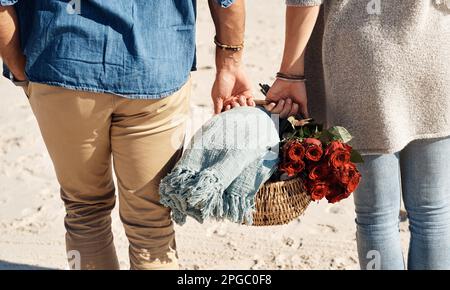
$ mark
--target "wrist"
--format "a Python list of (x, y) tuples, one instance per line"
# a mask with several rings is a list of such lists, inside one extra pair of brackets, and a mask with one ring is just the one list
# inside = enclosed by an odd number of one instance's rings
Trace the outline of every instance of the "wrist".
[(279, 71), (276, 75), (276, 79), (285, 81), (294, 82), (306, 82), (306, 79), (304, 75), (299, 75), (287, 74), (280, 72)]
[(303, 75), (305, 74), (304, 63), (301, 61), (291, 62), (283, 61), (280, 68), (279, 72), (289, 75)]
[(216, 63), (217, 71), (226, 70), (235, 70), (241, 68), (242, 64), (242, 50), (238, 51), (234, 51), (219, 49), (221, 48), (216, 48)]
[(304, 68), (289, 68), (281, 67), (279, 71), (281, 73), (286, 75), (290, 75), (303, 76), (305, 75)]

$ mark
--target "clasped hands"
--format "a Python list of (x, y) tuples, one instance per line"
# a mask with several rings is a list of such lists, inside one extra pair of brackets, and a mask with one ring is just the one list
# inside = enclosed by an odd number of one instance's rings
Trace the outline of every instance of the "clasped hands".
[[(216, 114), (238, 107), (245, 106), (255, 106), (254, 96), (251, 90), (251, 86), (249, 81), (242, 69), (230, 71), (224, 70), (218, 71), (212, 91), (212, 96), (214, 103), (214, 108)], [(264, 108), (274, 114), (279, 114), (281, 118), (287, 118), (290, 116), (295, 116), (300, 114), (307, 119), (309, 116), (307, 108), (307, 95), (305, 83), (301, 82), (289, 81), (277, 79), (273, 84), (267, 95), (266, 99), (268, 103)]]

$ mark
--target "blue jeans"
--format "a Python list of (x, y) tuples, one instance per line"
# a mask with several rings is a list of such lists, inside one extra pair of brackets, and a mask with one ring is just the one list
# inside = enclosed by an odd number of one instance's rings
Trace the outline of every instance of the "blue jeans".
[(450, 138), (413, 141), (401, 151), (395, 154), (365, 156), (365, 163), (359, 167), (363, 177), (361, 184), (354, 195), (356, 210), (357, 236), (358, 252), (361, 269), (405, 269), (399, 233), (399, 212), (402, 196), (408, 215), (411, 235), (407, 265), (407, 269), (450, 269)]

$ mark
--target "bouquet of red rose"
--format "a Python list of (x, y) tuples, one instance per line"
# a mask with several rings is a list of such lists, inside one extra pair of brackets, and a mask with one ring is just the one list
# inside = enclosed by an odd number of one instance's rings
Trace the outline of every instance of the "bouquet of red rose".
[(350, 196), (351, 193), (355, 191), (359, 184), (361, 179), (361, 175), (356, 166), (355, 163), (363, 162), (362, 156), (347, 143), (353, 138), (345, 128), (337, 126), (324, 130), (322, 125), (312, 123), (312, 119), (298, 120), (292, 117), (288, 119), (288, 126), (283, 131), (280, 155), (280, 161), (278, 171), (274, 178), (281, 180), (296, 178), (301, 178), (306, 189), (312, 200), (317, 201), (325, 198), (331, 203), (335, 203)]
[[(314, 123), (312, 119), (298, 120), (292, 117), (288, 119), (280, 121), (280, 128), (281, 138), (278, 169), (271, 177), (258, 191), (255, 196), (255, 211), (253, 215), (253, 226), (266, 226), (287, 224), (297, 218), (304, 213), (311, 201), (317, 201), (325, 198), (331, 203), (335, 203), (350, 196), (357, 189), (362, 177), (355, 164), (363, 162), (362, 156), (347, 143), (353, 138), (344, 127), (336, 126), (325, 130), (321, 124)], [(265, 84), (260, 84), (261, 91), (265, 96), (271, 87)], [(268, 105), (266, 100), (255, 100), (256, 105)]]

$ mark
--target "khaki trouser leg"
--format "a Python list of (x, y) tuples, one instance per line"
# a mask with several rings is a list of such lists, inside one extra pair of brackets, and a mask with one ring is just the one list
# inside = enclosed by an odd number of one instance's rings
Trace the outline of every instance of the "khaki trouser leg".
[(162, 206), (159, 202), (159, 185), (161, 178), (166, 175), (180, 157), (185, 131), (185, 121), (187, 117), (189, 105), (190, 85), (190, 80), (182, 89), (173, 95), (164, 99), (156, 101), (140, 100), (131, 100), (115, 97), (115, 112), (112, 119), (111, 138), (114, 166), (118, 182), (119, 194), (120, 215), (130, 244), (129, 250), (131, 269), (178, 269), (174, 232), (169, 209)]
[[(61, 189), (61, 196), (64, 202), (66, 209), (65, 225), (66, 229), (66, 245), (68, 253), (78, 251), (81, 259), (79, 265), (81, 269), (115, 269), (119, 267), (113, 242), (110, 213), (115, 203), (115, 197), (111, 161), (110, 128), (112, 110), (111, 97), (103, 94), (94, 94), (38, 84), (30, 83), (28, 90), (29, 99), (54, 166)], [(72, 267), (77, 267), (77, 261), (72, 261)]]
[(80, 269), (119, 269), (113, 242), (110, 213), (115, 203), (114, 185), (112, 177), (111, 154), (114, 159), (115, 169), (119, 184), (120, 212), (130, 244), (130, 260), (132, 269), (177, 268), (173, 227), (168, 210), (159, 204), (158, 184), (160, 180), (177, 160), (184, 130), (184, 116), (188, 109), (189, 83), (173, 96), (160, 100), (131, 100), (111, 95), (76, 91), (39, 84), (31, 83), (28, 90), (31, 105), (55, 168), (67, 214), (65, 218), (67, 251), (78, 251), (81, 259)]

